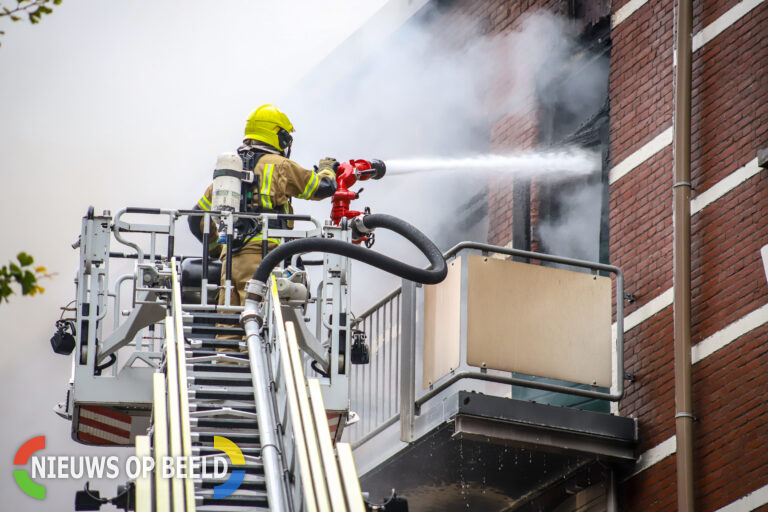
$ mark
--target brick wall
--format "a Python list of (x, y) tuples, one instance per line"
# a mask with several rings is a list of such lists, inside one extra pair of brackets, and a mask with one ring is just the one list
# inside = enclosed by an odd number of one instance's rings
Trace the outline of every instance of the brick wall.
[[(766, 389), (768, 352), (764, 347), (768, 328), (762, 325), (694, 366), (695, 460), (696, 510), (716, 510), (768, 483), (768, 455), (761, 444), (768, 435), (768, 407), (761, 391)], [(768, 144), (768, 5), (763, 3), (693, 55), (692, 170), (693, 198), (755, 158), (757, 149)], [(692, 217), (692, 342), (697, 343), (768, 302), (768, 290), (759, 249), (768, 243), (768, 175), (762, 171)], [(674, 97), (673, 75), (674, 15), (672, 2), (648, 2), (613, 30), (609, 89), (611, 110), (610, 165), (616, 165), (669, 127), (673, 121)], [(665, 147), (610, 187), (610, 262), (624, 269), (626, 291), (636, 296), (636, 302), (625, 306), (628, 315), (672, 287), (672, 209), (673, 161), (672, 146)], [(674, 436), (673, 313), (670, 305), (626, 334), (626, 370), (635, 376), (619, 409), (621, 414), (638, 418), (640, 429), (640, 453)], [(675, 458), (674, 454), (621, 484), (622, 510), (676, 510)], [(534, 147), (539, 137), (535, 104), (531, 102), (525, 112), (501, 114), (490, 132), (493, 150)], [(499, 179), (489, 188), (490, 243), (505, 244), (512, 239), (512, 181)], [(527, 7), (511, 3), (505, 8), (498, 2), (465, 2), (463, 14), (472, 16), (475, 8), (490, 30), (509, 30)], [(733, 1), (694, 2), (694, 34), (712, 22), (739, 2)], [(537, 225), (537, 186), (531, 186), (531, 225)], [(532, 248), (538, 247), (534, 229)], [(625, 2), (615, 2), (614, 11)]]
[[(763, 445), (768, 436), (768, 399), (764, 398), (768, 383), (768, 326), (763, 324), (693, 366), (696, 507), (702, 511), (714, 511), (768, 484), (768, 454)], [(754, 159), (758, 149), (768, 145), (768, 4), (764, 2), (693, 54), (692, 168), (693, 198)], [(768, 302), (768, 288), (759, 249), (768, 243), (768, 171), (761, 171), (692, 217), (692, 343), (698, 343)], [(609, 84), (611, 167), (618, 164), (672, 125), (674, 104), (673, 66), (674, 2), (647, 2), (613, 29)], [(634, 312), (672, 287), (672, 209), (673, 161), (672, 146), (665, 147), (610, 186), (610, 261), (625, 272), (625, 289), (638, 299), (625, 307), (626, 315)], [(674, 436), (673, 311), (669, 305), (625, 334), (626, 371), (635, 376), (619, 406), (620, 414), (639, 419), (641, 453)], [(560, 13), (568, 3), (551, 1), (511, 2), (485, 0), (473, 2), (446, 2), (436, 28), (452, 36), (471, 37), (474, 30), (500, 34), (517, 27), (523, 14), (542, 7)], [(676, 510), (675, 454), (621, 482), (621, 510)], [(497, 151), (535, 146), (539, 138), (536, 103), (533, 98), (517, 112), (492, 112), (491, 148)], [(505, 245), (513, 238), (512, 179), (496, 178), (489, 187), (490, 243)], [(738, 4), (740, 0), (694, 1), (694, 34)], [(531, 224), (536, 225), (538, 189), (531, 186)], [(498, 83), (489, 85), (489, 98), (508, 85), (501, 76)], [(613, 2), (615, 13), (627, 0)]]
[(659, 295), (672, 286), (672, 248), (671, 185), (672, 148), (668, 147), (651, 157), (643, 166), (636, 169), (611, 186), (610, 195), (610, 254), (611, 262), (625, 271), (625, 291), (636, 296), (636, 302), (625, 305), (625, 314), (631, 313)]
[(648, 2), (634, 13), (631, 17), (612, 30), (612, 49), (610, 67), (609, 92), (611, 105), (611, 158), (614, 163), (619, 162), (671, 125), (673, 113), (673, 73), (671, 67), (673, 56), (673, 15), (670, 2)]
[[(693, 367), (695, 488), (697, 511), (717, 510), (768, 483), (768, 456), (762, 444), (768, 433), (768, 407), (763, 392), (768, 380), (763, 369), (768, 360), (768, 350), (764, 349), (768, 327), (764, 325), (740, 337)], [(768, 146), (768, 77), (765, 64), (768, 60), (768, 4), (763, 3), (693, 55), (692, 181), (695, 197), (755, 158), (758, 148)], [(697, 343), (768, 302), (768, 290), (759, 249), (768, 243), (768, 177), (763, 170), (692, 217), (692, 343)], [(648, 2), (612, 31), (611, 75), (610, 80), (612, 165), (616, 165), (672, 124), (673, 100), (673, 2)], [(627, 308), (629, 314), (672, 287), (672, 147), (667, 146), (611, 186), (611, 261), (625, 270), (627, 291), (636, 295), (638, 301)], [(619, 408), (621, 414), (639, 418), (641, 453), (674, 435), (673, 348), (672, 307), (668, 307), (626, 333), (626, 370), (636, 376)], [(674, 454), (626, 481), (622, 486), (622, 510), (676, 510), (675, 458)], [(694, 33), (707, 26), (738, 1), (694, 2)]]

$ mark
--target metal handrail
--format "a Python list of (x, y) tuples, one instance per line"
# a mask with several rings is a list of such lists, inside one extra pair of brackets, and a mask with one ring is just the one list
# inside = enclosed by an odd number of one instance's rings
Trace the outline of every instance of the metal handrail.
[[(139, 476), (135, 479), (135, 512), (152, 512), (152, 488), (150, 475), (142, 471)], [(145, 435), (137, 435), (135, 438), (135, 454), (138, 459), (143, 460), (151, 456), (151, 452), (149, 436)]]
[[(168, 429), (168, 425), (165, 376), (159, 372), (153, 374), (153, 435), (154, 455), (156, 466), (158, 461), (162, 460), (169, 455)], [(155, 471), (154, 487), (155, 503), (155, 510), (164, 512), (170, 510), (170, 480), (163, 477), (161, 471)]]
[[(176, 342), (175, 347), (166, 347), (168, 351), (175, 350), (176, 354), (177, 371), (180, 399), (179, 403), (181, 424), (181, 445), (183, 456), (189, 460), (192, 456), (191, 430), (190, 419), (189, 396), (187, 386), (187, 373), (185, 341), (180, 285), (175, 257), (171, 260), (172, 272), (172, 308)], [(194, 481), (190, 478), (184, 480), (187, 512), (195, 512)]]
[[(294, 324), (284, 322), (274, 275), (270, 282), (266, 316), (266, 330), (260, 330), (258, 322), (247, 319), (244, 324), (252, 370), (252, 378), (257, 408), (262, 448), (261, 455), (263, 461), (270, 510), (347, 511), (364, 511), (361, 495), (351, 480), (354, 474), (350, 469), (348, 460), (336, 460), (319, 382), (305, 377)], [(287, 478), (287, 468), (292, 468), (293, 479)], [(248, 309), (246, 315), (255, 314)]]
[[(169, 441), (169, 455), (175, 459), (182, 456), (182, 438), (179, 383), (178, 376), (178, 364), (176, 356), (176, 332), (173, 325), (173, 317), (166, 317), (166, 360), (167, 394)], [(170, 479), (172, 503), (180, 503), (185, 499), (183, 483), (175, 472)]]
[[(267, 495), (270, 508), (280, 512), (289, 510), (287, 502), (288, 498), (287, 484), (283, 478), (283, 465), (282, 456), (284, 449), (278, 436), (278, 412), (274, 408), (274, 390), (270, 384), (277, 381), (270, 369), (270, 363), (267, 351), (272, 340), (262, 340), (258, 323), (245, 321), (244, 325), (245, 335), (249, 356), (259, 432)], [(274, 322), (274, 315), (280, 313), (279, 304), (273, 306), (269, 316), (270, 325)], [(275, 337), (280, 335), (270, 328), (270, 336)], [(301, 444), (301, 439), (294, 438), (294, 442)], [(303, 475), (299, 471), (299, 479)]]
[[(274, 275), (270, 281), (270, 290), (273, 322), (271, 332), (276, 346), (275, 354), (279, 359), (278, 364), (282, 372), (282, 380), (286, 397), (288, 422), (293, 431), (294, 453), (297, 457), (298, 467), (298, 483), (301, 487), (308, 510), (329, 510), (328, 494), (322, 481), (322, 467), (318, 450), (316, 437), (312, 436), (311, 419), (307, 404), (306, 390), (303, 386), (304, 381), (303, 374), (297, 375), (295, 367), (291, 360), (286, 331), (282, 316), (282, 310), (278, 295), (276, 283)], [(251, 341), (249, 337), (249, 349)], [(304, 391), (303, 397), (300, 391)]]
[(394, 290), (378, 301), (371, 306), (361, 314), (357, 316), (355, 325), (359, 324), (359, 319), (369, 316), (388, 302), (401, 293), (401, 287), (399, 287)]

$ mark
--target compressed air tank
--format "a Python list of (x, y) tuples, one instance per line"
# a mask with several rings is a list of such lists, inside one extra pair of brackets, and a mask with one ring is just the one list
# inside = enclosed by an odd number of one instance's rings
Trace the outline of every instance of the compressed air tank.
[(240, 207), (241, 195), (241, 175), (243, 164), (239, 155), (231, 152), (228, 152), (218, 155), (213, 177), (212, 205), (212, 209), (222, 211), (226, 210), (233, 211), (238, 211)]

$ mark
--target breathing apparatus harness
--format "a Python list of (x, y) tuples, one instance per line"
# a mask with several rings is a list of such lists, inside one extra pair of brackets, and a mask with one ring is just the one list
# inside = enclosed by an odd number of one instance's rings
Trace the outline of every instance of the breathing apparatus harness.
[[(258, 146), (252, 145), (244, 145), (238, 149), (237, 155), (230, 153), (221, 154), (213, 174), (214, 190), (213, 196), (215, 209), (252, 213), (287, 213), (280, 209), (263, 207), (258, 193), (261, 187), (261, 176), (254, 172), (259, 160), (267, 154), (277, 154)], [(241, 217), (234, 222), (234, 232), (231, 238), (231, 252), (238, 252), (251, 240), (263, 232), (263, 224), (259, 219), (252, 217)], [(268, 224), (270, 229), (289, 229), (288, 220), (271, 219)], [(218, 243), (227, 243), (223, 221), (219, 229), (221, 233)], [(233, 169), (239, 160), (242, 170)], [(290, 151), (290, 141), (286, 141), (288, 153)], [(217, 198), (222, 200), (217, 203)], [(227, 202), (224, 198), (231, 199)]]

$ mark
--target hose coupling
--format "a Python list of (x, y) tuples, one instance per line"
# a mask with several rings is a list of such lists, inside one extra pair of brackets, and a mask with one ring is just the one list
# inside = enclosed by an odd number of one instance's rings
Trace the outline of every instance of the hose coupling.
[(373, 232), (375, 228), (370, 228), (365, 225), (364, 221), (365, 215), (358, 215), (352, 219), (351, 223), (352, 235), (353, 239), (358, 239)]
[(268, 289), (266, 283), (252, 279), (247, 282), (245, 288), (246, 296), (246, 300), (250, 300), (258, 302), (262, 302), (263, 301)]
[(263, 324), (264, 316), (263, 308), (263, 303), (255, 304), (251, 301), (246, 301), (246, 309), (241, 313), (240, 318), (240, 324), (244, 326), (247, 322), (251, 321), (255, 321), (260, 329)]

